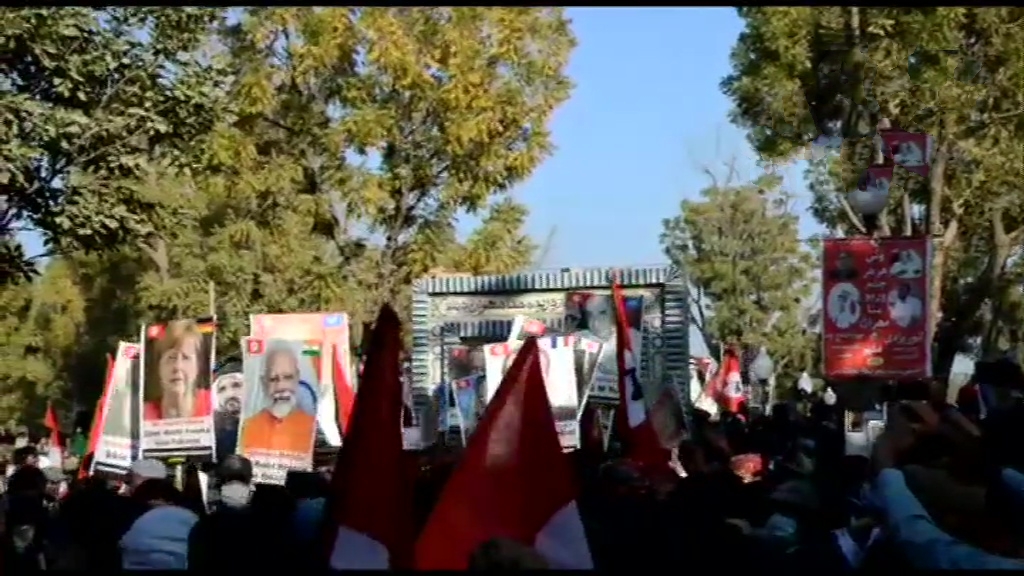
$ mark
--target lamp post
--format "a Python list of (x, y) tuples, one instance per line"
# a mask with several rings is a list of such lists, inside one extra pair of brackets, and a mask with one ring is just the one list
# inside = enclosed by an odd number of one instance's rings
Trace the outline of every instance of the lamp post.
[(873, 235), (878, 226), (878, 217), (886, 207), (889, 199), (889, 182), (884, 180), (884, 184), (872, 182), (869, 171), (862, 178), (858, 187), (847, 195), (847, 200), (853, 210), (859, 214), (869, 235)]
[[(771, 408), (774, 403), (774, 382), (772, 381), (774, 376), (774, 363), (767, 351), (766, 347), (762, 346), (750, 367), (750, 374), (752, 378), (757, 384), (758, 391), (757, 395), (763, 411), (770, 412)], [(767, 390), (767, 399), (768, 405), (766, 411), (764, 406), (765, 402), (765, 391)]]
[[(872, 178), (872, 167), (867, 170), (855, 189), (847, 195), (847, 200), (850, 206), (860, 217), (869, 236), (874, 236), (878, 228), (879, 216), (888, 204), (890, 194), (889, 187), (889, 180)], [(844, 409), (842, 413), (844, 432), (849, 433), (852, 425), (854, 413)], [(835, 404), (836, 395), (829, 386), (826, 391), (826, 404)], [(891, 180), (891, 167), (882, 171), (887, 171)]]

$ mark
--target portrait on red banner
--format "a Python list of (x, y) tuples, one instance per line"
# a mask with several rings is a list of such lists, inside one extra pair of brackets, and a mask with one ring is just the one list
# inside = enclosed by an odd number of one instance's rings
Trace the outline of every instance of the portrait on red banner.
[(931, 336), (928, 315), (928, 263), (930, 259), (930, 244), (927, 238), (854, 238), (850, 239), (827, 239), (824, 244), (823, 273), (824, 312), (823, 327), (825, 376), (829, 378), (870, 377), (899, 380), (929, 377), (931, 370), (930, 345)]

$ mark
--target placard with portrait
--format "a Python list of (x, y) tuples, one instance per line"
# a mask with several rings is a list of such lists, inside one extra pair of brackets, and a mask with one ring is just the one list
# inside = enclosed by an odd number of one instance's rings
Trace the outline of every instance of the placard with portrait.
[(316, 341), (246, 338), (243, 342), (243, 371), (245, 382), (238, 438), (237, 452), (252, 461), (255, 483), (283, 485), (289, 470), (307, 471), (312, 469), (320, 385), (317, 365), (320, 360), (321, 343)]
[(96, 416), (101, 418), (99, 429), (100, 433), (95, 450), (90, 474), (97, 470), (117, 474), (126, 472), (133, 461), (139, 437), (138, 415), (139, 379), (139, 344), (120, 341), (106, 385), (100, 414)]
[(173, 457), (195, 455), (207, 456), (213, 453), (215, 442), (213, 430), (213, 404), (210, 392), (217, 323), (212, 319), (181, 319), (162, 324), (143, 325), (140, 354), (143, 366), (140, 374), (141, 410), (141, 445), (142, 457)]
[[(618, 397), (618, 369), (616, 355), (616, 319), (614, 299), (611, 294), (578, 291), (568, 293), (566, 303), (566, 330), (580, 336), (583, 342), (598, 343), (602, 345), (597, 354), (596, 362), (591, 371), (590, 381), (586, 387), (590, 394), (605, 397)], [(639, 295), (628, 295), (623, 298), (626, 315), (626, 322), (630, 332), (633, 357), (631, 361), (636, 371), (636, 378), (641, 385), (634, 388), (635, 394), (643, 394), (645, 377), (641, 371), (643, 352), (643, 337), (644, 297)], [(643, 400), (637, 398), (631, 401)]]

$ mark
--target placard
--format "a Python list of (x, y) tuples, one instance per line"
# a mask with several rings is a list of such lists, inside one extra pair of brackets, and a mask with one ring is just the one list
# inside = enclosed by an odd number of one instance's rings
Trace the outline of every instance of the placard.
[(321, 342), (268, 339), (250, 338), (243, 339), (243, 369), (245, 383), (237, 452), (252, 461), (255, 483), (284, 485), (288, 470), (308, 471), (312, 469), (314, 441), (317, 425), (317, 390), (321, 389), (316, 366), (320, 362)]
[(136, 456), (139, 434), (138, 418), (139, 376), (139, 344), (120, 341), (110, 374), (110, 380), (106, 383), (105, 400), (100, 414), (95, 417), (101, 418), (100, 435), (95, 449), (90, 474), (97, 470), (117, 474), (126, 473)]
[(343, 433), (348, 426), (354, 399), (356, 380), (352, 372), (349, 336), (350, 330), (348, 317), (344, 312), (322, 313), (257, 314), (250, 316), (250, 336), (263, 339), (277, 339), (303, 341), (319, 341), (321, 345), (321, 355), (317, 366), (320, 384), (317, 423), (325, 444), (334, 447), (340, 446)]
[[(578, 414), (580, 404), (576, 380), (575, 357), (576, 336), (555, 336), (538, 337), (541, 368), (558, 435), (563, 448), (574, 448), (579, 446), (579, 437)], [(493, 398), (502, 379), (510, 367), (522, 343), (504, 342), (485, 345), (484, 350), (486, 366), (486, 383), (482, 394), (486, 405)]]
[[(590, 292), (571, 292), (567, 294), (566, 309), (566, 329), (582, 338), (584, 342), (594, 342), (602, 344), (587, 388), (589, 397), (617, 402), (619, 397), (618, 384), (618, 370), (616, 358), (615, 305), (611, 294), (601, 294)], [(629, 295), (623, 298), (627, 316), (636, 367), (636, 377), (641, 384), (640, 391), (645, 389), (645, 375), (641, 373), (643, 350), (642, 326), (643, 320), (643, 296)]]
[(162, 324), (143, 325), (141, 340), (142, 369), (140, 373), (141, 417), (141, 449), (143, 458), (197, 455), (205, 456), (212, 454), (214, 449), (213, 414), (210, 390), (216, 331), (215, 321), (211, 319), (181, 319)]
[(823, 292), (825, 301), (823, 323), (824, 376), (833, 379), (872, 378), (902, 381), (923, 379), (931, 377), (931, 325), (928, 306), (930, 285), (928, 268), (930, 261), (930, 241), (926, 238), (851, 238), (847, 239), (825, 239), (823, 246)]

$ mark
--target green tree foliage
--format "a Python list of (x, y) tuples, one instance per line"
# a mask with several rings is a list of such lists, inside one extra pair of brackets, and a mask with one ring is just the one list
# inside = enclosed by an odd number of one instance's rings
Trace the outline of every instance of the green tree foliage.
[[(182, 162), (192, 141), (210, 129), (217, 117), (219, 72), (202, 50), (219, 12), (210, 9), (106, 8), (4, 8), (0, 40), (0, 86), (0, 199), (0, 239), (9, 242), (24, 225), (41, 232), (49, 247), (55, 250), (82, 248), (99, 249), (146, 234), (151, 227), (149, 206), (125, 184), (156, 154), (165, 162)], [(17, 252), (4, 251), (3, 283), (33, 271), (33, 263)]]
[[(357, 328), (386, 300), (403, 306), (413, 280), (437, 268), (460, 273), (504, 273), (530, 266), (538, 247), (523, 231), (528, 211), (510, 193), (552, 152), (546, 121), (572, 88), (563, 71), (575, 42), (560, 9), (480, 8), (307, 8), (245, 8), (240, 10), (140, 8), (7, 9), (0, 41), (9, 54), (0, 62), (6, 82), (1, 97), (0, 179), (4, 196), (0, 248), (6, 283), (32, 268), (15, 237), (22, 226), (40, 230), (56, 257), (30, 285), (6, 288), (13, 297), (0, 340), (6, 344), (0, 358), (43, 360), (47, 371), (1, 368), (0, 386), (44, 390), (11, 402), (20, 407), (73, 386), (85, 402), (98, 393), (106, 354), (122, 339), (135, 339), (140, 323), (208, 314), (212, 284), (221, 353), (236, 352), (252, 313), (339, 310), (348, 312)], [(65, 325), (33, 313), (40, 297), (57, 291), (50, 276), (67, 279), (79, 301)], [(480, 221), (464, 239), (455, 231), (460, 217)], [(61, 347), (70, 333), (78, 340), (73, 351)]]
[(834, 233), (864, 232), (863, 224), (844, 198), (870, 162), (880, 159), (880, 146), (873, 136), (877, 127), (891, 126), (932, 135), (935, 144), (930, 175), (924, 179), (897, 168), (890, 204), (880, 220), (881, 234), (929, 234), (934, 238), (932, 319), (936, 327), (936, 373), (947, 373), (955, 352), (979, 336), (991, 344), (1024, 319), (1009, 314), (1018, 309), (1020, 271), (1014, 256), (1024, 242), (1024, 182), (1017, 167), (1024, 165), (1024, 124), (1020, 104), (1024, 73), (1024, 55), (1019, 48), (1024, 39), (1024, 11), (1019, 8), (793, 8), (739, 8), (746, 25), (732, 53), (733, 71), (721, 85), (734, 104), (733, 121), (749, 130), (750, 141), (767, 161), (786, 162), (805, 157), (810, 140), (822, 133), (845, 139), (841, 150), (812, 162), (808, 175), (814, 196), (813, 214)]
[(700, 192), (700, 200), (682, 200), (679, 214), (664, 221), (661, 241), (671, 262), (687, 272), (696, 294), (699, 327), (715, 341), (748, 347), (767, 346), (775, 360), (781, 382), (795, 382), (801, 371), (811, 368), (816, 337), (811, 330), (808, 306), (811, 302), (815, 265), (814, 255), (803, 247), (798, 234), (799, 217), (791, 211), (793, 197), (781, 188), (782, 179), (774, 175), (765, 175), (750, 184), (715, 183)]
[[(528, 176), (551, 150), (546, 122), (555, 107), (567, 98), (571, 86), (563, 71), (574, 42), (561, 11), (482, 8), (325, 8), (250, 9), (225, 37), (238, 65), (239, 136), (250, 139), (259, 157), (269, 153), (290, 157), (295, 189), (318, 200), (315, 230), (332, 239), (345, 266), (364, 259), (362, 291), (374, 304), (395, 299), (416, 277), (452, 258), (455, 218), (461, 213), (475, 214), (492, 204), (492, 211), (484, 226), (508, 230), (509, 223), (521, 222), (526, 212), (502, 196), (516, 183)], [(499, 257), (513, 265), (528, 260), (529, 254), (506, 254)], [(531, 243), (501, 240), (527, 253)]]

